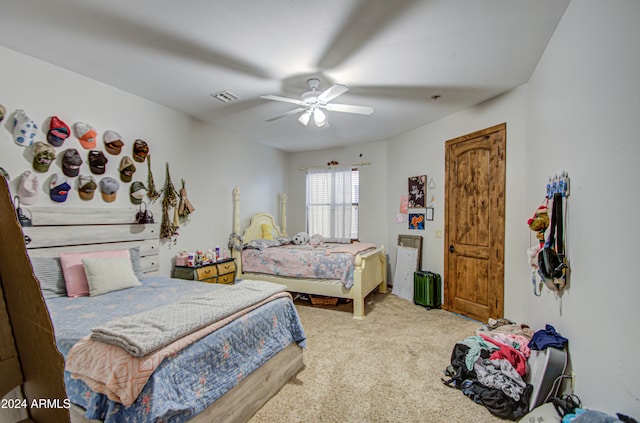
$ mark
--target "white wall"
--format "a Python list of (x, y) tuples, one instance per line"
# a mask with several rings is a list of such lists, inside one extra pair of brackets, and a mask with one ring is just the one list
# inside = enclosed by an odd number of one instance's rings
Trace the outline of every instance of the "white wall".
[(640, 179), (640, 118), (640, 28), (637, 23), (640, 12), (640, 2), (633, 0), (602, 2), (595, 0), (572, 0), (529, 83), (528, 123), (526, 160), (528, 209), (534, 211), (545, 177), (565, 168), (571, 177), (567, 232), (568, 253), (571, 260), (571, 286), (561, 299), (547, 292), (540, 298), (529, 297), (523, 304), (522, 315), (535, 326), (550, 323), (569, 338), (578, 394), (589, 407), (611, 412), (617, 411), (640, 418), (640, 372), (634, 355), (640, 348), (636, 324), (640, 321), (640, 285), (637, 281), (637, 242), (640, 232), (636, 223), (640, 200), (637, 184)]
[[(277, 193), (284, 191), (286, 182), (285, 154), (278, 150), (250, 143), (227, 131), (195, 120), (184, 114), (0, 46), (0, 102), (7, 110), (7, 116), (0, 126), (0, 165), (10, 173), (14, 193), (21, 173), (27, 170), (33, 171), (31, 148), (22, 147), (14, 143), (12, 117), (15, 109), (23, 109), (42, 128), (47, 128), (50, 115), (56, 115), (70, 125), (78, 121), (88, 122), (99, 131), (98, 149), (104, 150), (101, 134), (109, 128), (122, 134), (126, 144), (120, 156), (105, 155), (109, 158), (106, 175), (119, 179), (118, 167), (121, 157), (126, 154), (131, 155), (132, 142), (138, 137), (148, 142), (152, 159), (152, 171), (158, 191), (165, 185), (165, 163), (169, 162), (172, 182), (178, 191), (184, 177), (189, 197), (196, 210), (187, 223), (181, 226), (176, 244), (164, 242), (161, 251), (160, 273), (168, 276), (171, 271), (171, 257), (182, 248), (190, 250), (211, 248), (217, 245), (226, 246), (232, 227), (232, 190), (234, 186), (240, 187), (242, 196), (241, 217), (245, 220), (258, 210), (278, 213)], [(77, 148), (85, 160), (80, 173), (90, 174), (85, 153), (75, 137), (71, 137), (60, 147), (56, 148), (58, 157), (47, 173), (39, 175), (41, 190), (38, 202), (33, 206), (115, 208), (132, 208), (132, 221), (136, 207), (129, 202), (129, 183), (123, 183), (114, 203), (104, 203), (98, 192), (90, 202), (80, 200), (75, 189), (64, 203), (55, 203), (49, 199), (45, 185), (56, 171), (61, 172), (61, 153), (67, 148)], [(147, 163), (136, 163), (137, 170), (133, 179), (147, 183)], [(156, 220), (161, 221), (159, 202), (153, 208)], [(37, 140), (46, 142), (46, 134), (41, 130)]]

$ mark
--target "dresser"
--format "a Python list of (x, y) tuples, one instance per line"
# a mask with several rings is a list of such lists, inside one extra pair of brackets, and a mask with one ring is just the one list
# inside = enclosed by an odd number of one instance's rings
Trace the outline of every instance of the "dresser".
[(235, 282), (236, 268), (235, 260), (232, 258), (227, 259), (212, 263), (190, 267), (191, 266), (174, 266), (173, 277), (175, 278), (198, 281), (210, 283), (216, 283), (231, 284)]

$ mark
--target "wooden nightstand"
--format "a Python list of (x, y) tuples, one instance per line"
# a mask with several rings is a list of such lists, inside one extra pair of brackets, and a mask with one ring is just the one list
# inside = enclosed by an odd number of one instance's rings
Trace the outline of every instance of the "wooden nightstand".
[(200, 281), (210, 283), (216, 283), (231, 284), (235, 282), (236, 268), (235, 260), (231, 258), (213, 263), (191, 267), (187, 266), (174, 266), (173, 277), (182, 279)]

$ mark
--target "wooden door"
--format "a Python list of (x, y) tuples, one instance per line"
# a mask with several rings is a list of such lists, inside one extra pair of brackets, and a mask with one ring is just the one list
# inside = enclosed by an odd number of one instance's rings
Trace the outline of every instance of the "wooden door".
[(444, 272), (445, 294), (445, 309), (485, 322), (490, 318), (504, 317), (504, 260), (506, 124), (496, 126), (446, 141), (445, 234), (445, 267)]

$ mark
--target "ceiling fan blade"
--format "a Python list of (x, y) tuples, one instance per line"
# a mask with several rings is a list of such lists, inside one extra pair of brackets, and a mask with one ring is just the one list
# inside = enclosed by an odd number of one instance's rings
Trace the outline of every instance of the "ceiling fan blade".
[(318, 100), (322, 102), (328, 102), (341, 95), (348, 91), (348, 87), (339, 84), (335, 84), (323, 92), (318, 96)]
[(331, 103), (326, 105), (326, 110), (332, 111), (361, 114), (364, 115), (368, 115), (372, 114), (374, 110), (373, 107), (367, 106), (348, 105), (344, 104), (337, 104)]
[(354, 8), (334, 37), (327, 49), (322, 55), (316, 67), (320, 69), (333, 69), (346, 62), (353, 54), (366, 46), (387, 28), (392, 26), (401, 17), (411, 11), (411, 7), (422, 0), (372, 0), (365, 2), (358, 2), (358, 6)]
[(275, 95), (261, 95), (260, 98), (277, 101), (292, 103), (298, 105), (303, 105), (303, 102), (300, 100), (283, 97)]
[(306, 110), (304, 107), (301, 107), (273, 117), (266, 120), (264, 121), (269, 122), (271, 122), (280, 119), (284, 117), (290, 116), (303, 111)]

